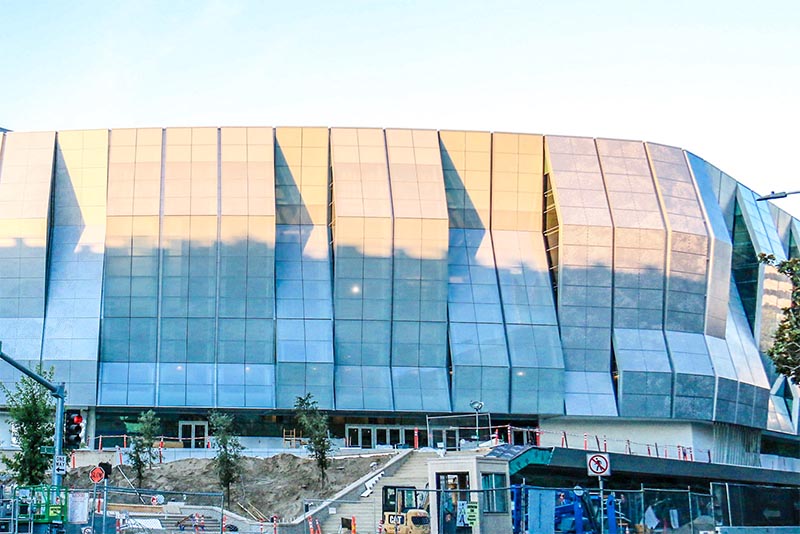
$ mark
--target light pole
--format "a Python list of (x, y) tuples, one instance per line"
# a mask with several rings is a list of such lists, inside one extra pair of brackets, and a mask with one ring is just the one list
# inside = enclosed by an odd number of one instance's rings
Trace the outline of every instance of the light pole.
[(476, 442), (479, 442), (479, 414), (480, 410), (484, 407), (484, 403), (478, 400), (474, 400), (470, 402), (470, 406), (475, 412), (476, 421), (475, 426), (475, 436)]
[(787, 197), (787, 196), (800, 193), (800, 189), (799, 191), (781, 192), (774, 192), (774, 191), (767, 195), (762, 196), (757, 198), (756, 201), (764, 201), (782, 199)]

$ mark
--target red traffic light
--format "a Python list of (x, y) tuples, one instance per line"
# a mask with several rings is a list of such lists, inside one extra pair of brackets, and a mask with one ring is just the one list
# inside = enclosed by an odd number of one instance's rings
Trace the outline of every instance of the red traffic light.
[(81, 435), (83, 431), (82, 422), (83, 424), (83, 418), (79, 410), (68, 410), (65, 414), (64, 443), (64, 449), (72, 449), (79, 448), (82, 440)]

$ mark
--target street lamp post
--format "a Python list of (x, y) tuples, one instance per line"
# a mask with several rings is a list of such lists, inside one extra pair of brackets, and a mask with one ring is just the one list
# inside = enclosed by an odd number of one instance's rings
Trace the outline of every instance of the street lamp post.
[(796, 191), (784, 192), (774, 192), (774, 191), (767, 195), (762, 196), (757, 198), (756, 201), (764, 201), (782, 199), (787, 197), (787, 196), (800, 193), (800, 190)]
[(475, 432), (475, 436), (476, 442), (479, 442), (479, 414), (480, 410), (484, 407), (484, 403), (478, 400), (474, 400), (470, 402), (470, 407), (474, 410), (476, 415)]

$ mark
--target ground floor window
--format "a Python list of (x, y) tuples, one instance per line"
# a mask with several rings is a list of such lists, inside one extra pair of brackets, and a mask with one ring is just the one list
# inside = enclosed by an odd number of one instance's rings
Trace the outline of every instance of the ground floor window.
[(503, 488), (506, 488), (506, 478), (504, 474), (500, 473), (484, 473), (482, 476), (482, 488), (484, 492), (483, 512), (492, 512), (507, 513), (507, 491)]

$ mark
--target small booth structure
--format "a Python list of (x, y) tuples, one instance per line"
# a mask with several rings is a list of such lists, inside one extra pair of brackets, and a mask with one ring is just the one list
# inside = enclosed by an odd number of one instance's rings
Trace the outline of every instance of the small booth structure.
[(507, 460), (472, 454), (447, 453), (444, 457), (429, 460), (428, 465), (428, 486), (431, 490), (430, 499), (431, 531), (443, 534), (475, 534), (490, 532), (494, 534), (511, 534), (512, 528), (511, 505), (509, 495), (509, 465)]

